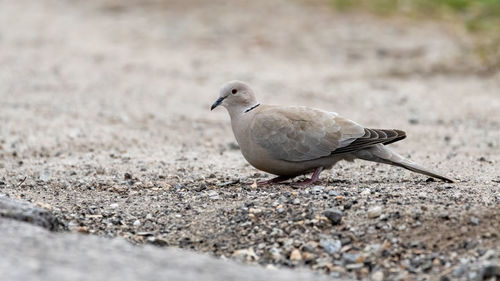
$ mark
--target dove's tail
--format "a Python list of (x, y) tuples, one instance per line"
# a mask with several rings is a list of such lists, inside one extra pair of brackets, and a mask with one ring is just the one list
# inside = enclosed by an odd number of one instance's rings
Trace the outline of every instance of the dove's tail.
[(414, 172), (426, 175), (431, 177), (436, 178), (449, 183), (453, 183), (454, 181), (446, 177), (440, 175), (434, 172), (423, 167), (416, 163), (405, 158), (381, 144), (377, 144), (368, 148), (354, 152), (353, 154), (359, 158), (365, 160), (388, 164), (404, 168)]

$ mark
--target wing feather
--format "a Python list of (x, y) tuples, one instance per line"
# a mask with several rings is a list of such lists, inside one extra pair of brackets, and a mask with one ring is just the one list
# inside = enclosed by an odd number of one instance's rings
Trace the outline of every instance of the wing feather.
[(303, 161), (315, 159), (331, 155), (336, 149), (347, 146), (358, 138), (365, 134), (364, 128), (352, 121), (339, 117), (336, 113), (303, 107), (272, 107), (267, 110), (259, 112), (255, 117), (250, 128), (254, 141), (267, 150), (270, 155), (275, 158), (288, 161)]
[(268, 109), (260, 112), (256, 115), (250, 127), (251, 135), (255, 142), (268, 151), (272, 157), (283, 160), (296, 162), (316, 159), (334, 154), (346, 153), (360, 150), (379, 143), (387, 144), (406, 138), (405, 132), (398, 130), (368, 129), (350, 120), (340, 117), (335, 113), (304, 107), (269, 107)]

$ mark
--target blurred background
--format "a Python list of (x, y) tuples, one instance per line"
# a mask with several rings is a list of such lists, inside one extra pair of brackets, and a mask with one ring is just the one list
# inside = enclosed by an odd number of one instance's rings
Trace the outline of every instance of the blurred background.
[(485, 72), (498, 70), (499, 65), (500, 47), (500, 31), (498, 27), (500, 23), (500, 1), (496, 0), (439, 0), (435, 1), (429, 0), (377, 0), (373, 1), (353, 0), (333, 0), (331, 2), (338, 11), (355, 11), (375, 14), (382, 17), (401, 16), (413, 19), (417, 22), (426, 21), (435, 21), (445, 25), (449, 28), (455, 29), (455, 32), (466, 32), (469, 36), (473, 37), (471, 45), (462, 47), (480, 58), (482, 65), (478, 68)]
[[(110, 141), (121, 149), (135, 147), (145, 139), (141, 134), (154, 135), (160, 147), (171, 145), (175, 148), (181, 143), (204, 144), (222, 131), (201, 129), (214, 122), (221, 126), (228, 143), (232, 138), (225, 114), (208, 111), (209, 106), (218, 95), (219, 86), (227, 80), (240, 79), (254, 85), (263, 103), (303, 104), (333, 110), (367, 125), (381, 126), (387, 115), (395, 114), (401, 120), (389, 125), (394, 127), (422, 117), (443, 120), (462, 115), (471, 107), (482, 108), (479, 118), (488, 118), (494, 114), (483, 102), (497, 86), (494, 79), (499, 65), (499, 0), (448, 0), (430, 1), (376, 0), (372, 1), (352, 0), (226, 1), (127, 0), (75, 1), (54, 0), (36, 1), (1, 1), (0, 18), (0, 93), (2, 100), (3, 135), (19, 139), (18, 147), (40, 150), (40, 137), (51, 147), (89, 146), (89, 141), (101, 144)], [(439, 97), (431, 102), (428, 97)], [(188, 130), (192, 133), (178, 134)]]

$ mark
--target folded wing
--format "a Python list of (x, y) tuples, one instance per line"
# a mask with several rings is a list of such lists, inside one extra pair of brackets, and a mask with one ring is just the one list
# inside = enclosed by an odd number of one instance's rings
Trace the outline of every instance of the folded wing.
[(386, 144), (405, 138), (404, 132), (397, 130), (389, 130), (367, 129), (354, 122), (339, 116), (335, 113), (304, 107), (271, 107), (256, 115), (250, 127), (252, 138), (274, 158), (283, 160), (296, 162), (316, 159), (334, 154), (346, 153), (359, 150), (380, 143)]

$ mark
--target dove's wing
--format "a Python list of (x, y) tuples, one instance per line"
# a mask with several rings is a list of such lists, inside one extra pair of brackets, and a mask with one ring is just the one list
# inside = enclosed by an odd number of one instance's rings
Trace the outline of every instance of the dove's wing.
[(267, 150), (271, 157), (278, 159), (295, 162), (316, 159), (334, 154), (356, 151), (378, 143), (389, 143), (404, 138), (404, 132), (393, 130), (386, 130), (366, 129), (354, 122), (339, 116), (335, 113), (304, 107), (271, 107), (258, 113), (253, 120), (250, 129), (250, 134), (254, 141)]

